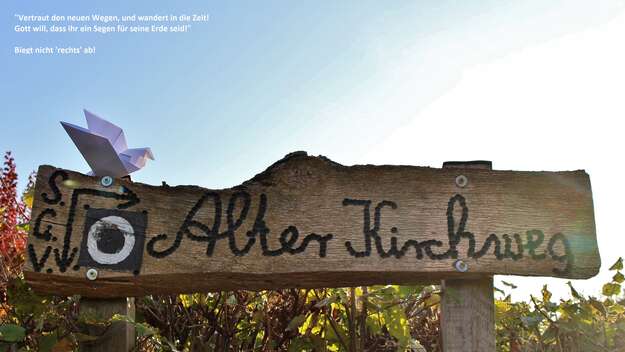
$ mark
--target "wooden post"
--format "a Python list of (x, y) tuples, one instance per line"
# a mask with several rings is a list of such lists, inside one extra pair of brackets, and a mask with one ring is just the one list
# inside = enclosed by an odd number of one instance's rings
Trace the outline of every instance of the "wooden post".
[[(91, 352), (120, 351), (131, 351), (135, 345), (135, 328), (128, 323), (120, 321), (112, 323), (107, 331), (100, 335), (99, 331), (89, 331), (100, 336), (97, 340), (80, 343), (80, 351)], [(127, 298), (97, 299), (82, 298), (80, 304), (81, 314), (87, 314), (102, 320), (108, 320), (116, 314), (124, 315), (134, 320), (135, 318), (135, 302), (132, 296)], [(128, 175), (121, 178), (132, 183), (131, 177)]]
[[(93, 326), (89, 328), (90, 335), (100, 336), (96, 340), (81, 342), (79, 348), (80, 352), (94, 352), (117, 351), (124, 352), (131, 351), (135, 345), (135, 330), (132, 325), (121, 321), (116, 321), (105, 331), (101, 331)], [(80, 304), (81, 314), (87, 315), (91, 317), (96, 317), (100, 320), (110, 319), (113, 315), (118, 314), (125, 315), (135, 320), (135, 307), (134, 298), (94, 299), (82, 298)]]
[[(480, 279), (464, 279), (443, 280), (441, 285), (443, 294), (441, 304), (441, 328), (443, 352), (492, 352), (496, 351), (495, 336), (494, 297), (493, 276), (486, 276)], [(492, 163), (484, 160), (474, 162), (445, 162), (442, 168), (477, 169), (492, 170)]]
[(493, 281), (492, 276), (477, 280), (442, 280), (443, 297), (441, 307), (441, 325), (443, 352), (495, 352), (495, 335)]

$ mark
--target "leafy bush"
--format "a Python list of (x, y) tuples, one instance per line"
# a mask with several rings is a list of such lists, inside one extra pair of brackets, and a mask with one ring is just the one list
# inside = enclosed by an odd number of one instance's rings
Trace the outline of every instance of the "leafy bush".
[[(28, 230), (28, 223), (30, 219), (30, 208), (32, 205), (32, 196), (29, 192), (25, 193), (21, 200), (17, 198), (17, 182), (18, 176), (16, 172), (14, 160), (9, 151), (4, 155), (4, 166), (0, 175), (0, 255), (2, 259), (2, 264), (0, 268), (0, 302), (6, 301), (6, 285), (9, 280), (18, 276), (21, 271), (21, 268)], [(32, 189), (33, 179), (33, 174), (29, 179), (28, 189)]]
[(552, 295), (547, 286), (543, 287), (539, 296), (531, 296), (530, 302), (511, 302), (510, 295), (496, 302), (496, 327), (498, 350), (507, 352), (536, 351), (568, 351), (572, 352), (583, 351), (625, 351), (625, 301), (622, 295), (623, 271), (623, 261), (620, 257), (610, 269), (615, 272), (611, 281), (603, 286), (603, 297), (584, 297), (568, 282), (571, 296), (556, 303), (552, 301)]

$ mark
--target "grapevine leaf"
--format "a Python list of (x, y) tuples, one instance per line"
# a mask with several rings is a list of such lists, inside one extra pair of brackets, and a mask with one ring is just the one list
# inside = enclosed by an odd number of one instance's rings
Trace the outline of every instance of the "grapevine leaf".
[(13, 324), (4, 324), (0, 326), (0, 340), (8, 342), (17, 342), (22, 341), (25, 337), (25, 330), (23, 327)]
[(621, 289), (621, 285), (617, 283), (607, 283), (603, 285), (602, 291), (603, 295), (607, 296), (611, 296), (620, 294)]
[(288, 325), (286, 329), (288, 331), (296, 330), (299, 326), (303, 324), (306, 319), (306, 315), (304, 313), (293, 318)]

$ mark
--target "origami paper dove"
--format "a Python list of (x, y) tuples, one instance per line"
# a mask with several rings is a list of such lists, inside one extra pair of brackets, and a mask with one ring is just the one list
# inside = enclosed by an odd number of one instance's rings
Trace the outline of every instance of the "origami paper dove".
[(154, 161), (154, 158), (150, 148), (136, 148), (128, 149), (123, 130), (119, 127), (105, 120), (84, 109), (88, 129), (61, 121), (62, 125), (91, 168), (91, 175), (103, 176), (122, 177), (143, 168), (146, 164), (148, 158)]

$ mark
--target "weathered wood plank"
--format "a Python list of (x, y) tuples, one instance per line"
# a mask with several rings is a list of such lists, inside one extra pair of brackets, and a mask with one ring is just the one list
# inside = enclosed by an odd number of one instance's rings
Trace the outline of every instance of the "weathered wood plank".
[[(38, 290), (63, 294), (79, 293), (86, 296), (105, 297), (231, 289), (258, 289), (292, 287), (356, 286), (370, 284), (432, 282), (445, 278), (468, 277), (496, 274), (556, 276), (570, 278), (586, 278), (597, 274), (600, 264), (596, 241), (592, 197), (588, 175), (584, 171), (561, 172), (532, 172), (442, 169), (407, 166), (342, 166), (324, 158), (295, 153), (276, 163), (264, 172), (237, 187), (214, 191), (194, 186), (157, 187), (115, 179), (112, 186), (104, 187), (97, 178), (44, 165), (38, 170), (26, 273), (27, 280)], [(462, 258), (469, 266), (469, 272), (460, 274), (452, 267), (455, 258)], [(124, 240), (118, 230), (124, 230), (124, 220), (135, 232)], [(92, 281), (85, 279), (88, 268), (98, 269), (98, 278)], [(468, 183), (460, 188), (455, 179), (462, 174)], [(91, 243), (87, 234), (93, 230)]]

